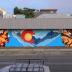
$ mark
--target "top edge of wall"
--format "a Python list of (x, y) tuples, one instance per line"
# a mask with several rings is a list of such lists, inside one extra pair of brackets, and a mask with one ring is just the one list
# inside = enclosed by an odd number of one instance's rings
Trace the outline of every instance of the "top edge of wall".
[(0, 29), (72, 29), (72, 18), (47, 18), (33, 19), (34, 18), (30, 19), (23, 19), (19, 18), (21, 19), (0, 19)]

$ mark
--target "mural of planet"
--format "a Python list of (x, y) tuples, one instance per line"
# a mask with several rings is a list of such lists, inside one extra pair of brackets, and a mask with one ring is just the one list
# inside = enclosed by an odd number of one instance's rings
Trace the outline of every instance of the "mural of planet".
[(5, 48), (10, 47), (41, 47), (56, 46), (67, 46), (71, 47), (72, 45), (72, 30), (67, 29), (63, 30), (49, 29), (37, 29), (39, 30), (32, 29), (34, 30), (30, 29), (18, 30), (12, 30), (8, 29), (10, 30), (0, 30), (0, 47), (7, 47)]

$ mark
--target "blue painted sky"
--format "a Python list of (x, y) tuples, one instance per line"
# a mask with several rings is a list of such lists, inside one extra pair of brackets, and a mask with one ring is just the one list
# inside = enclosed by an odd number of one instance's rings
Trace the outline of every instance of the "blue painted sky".
[(0, 8), (2, 8), (6, 10), (7, 10), (8, 13), (11, 14), (13, 13), (13, 9), (15, 6), (22, 7), (20, 8), (25, 7), (34, 8), (38, 9), (47, 8), (45, 9), (50, 8), (57, 8), (59, 12), (64, 13), (72, 13), (72, 0), (0, 0)]

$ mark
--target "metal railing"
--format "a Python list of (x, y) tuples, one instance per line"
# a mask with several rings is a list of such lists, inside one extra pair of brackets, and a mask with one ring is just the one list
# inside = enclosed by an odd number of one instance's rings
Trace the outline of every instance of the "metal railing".
[(9, 72), (44, 72), (44, 67), (43, 66), (45, 62), (43, 59), (17, 59), (15, 63), (15, 64), (10, 67)]
[(44, 62), (48, 60), (45, 59), (16, 59), (16, 63), (20, 63), (18, 62), (25, 63), (29, 63), (27, 64), (35, 63), (44, 65), (46, 63)]

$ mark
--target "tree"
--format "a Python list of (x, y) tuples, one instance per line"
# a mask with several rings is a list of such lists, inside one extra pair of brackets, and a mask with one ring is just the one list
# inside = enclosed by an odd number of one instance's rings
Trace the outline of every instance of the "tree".
[(17, 7), (15, 7), (14, 10), (14, 14), (24, 14), (26, 18), (33, 18), (35, 16), (35, 12), (34, 14), (35, 9), (26, 8), (20, 9)]

